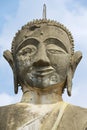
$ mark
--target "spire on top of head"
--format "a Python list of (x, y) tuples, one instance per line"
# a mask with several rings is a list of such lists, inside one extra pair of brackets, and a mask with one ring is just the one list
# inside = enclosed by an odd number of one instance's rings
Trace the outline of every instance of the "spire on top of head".
[(43, 19), (46, 19), (46, 4), (44, 4), (43, 7)]

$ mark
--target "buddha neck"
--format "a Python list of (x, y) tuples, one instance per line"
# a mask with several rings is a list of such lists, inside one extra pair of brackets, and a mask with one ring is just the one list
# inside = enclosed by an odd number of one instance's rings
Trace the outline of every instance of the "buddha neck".
[(55, 93), (41, 94), (38, 93), (33, 91), (29, 91), (23, 94), (21, 102), (27, 103), (38, 104), (51, 104), (59, 102), (57, 101), (62, 101), (62, 96), (59, 95)]
[(63, 83), (59, 85), (55, 85), (51, 87), (49, 88), (51, 89), (47, 88), (43, 90), (44, 89), (34, 88), (30, 87), (29, 89), (26, 87), (22, 88), (23, 92), (23, 94), (21, 102), (25, 103), (40, 104), (51, 104), (56, 103), (62, 101), (63, 101), (62, 98), (63, 87), (61, 86), (64, 86), (64, 83)]

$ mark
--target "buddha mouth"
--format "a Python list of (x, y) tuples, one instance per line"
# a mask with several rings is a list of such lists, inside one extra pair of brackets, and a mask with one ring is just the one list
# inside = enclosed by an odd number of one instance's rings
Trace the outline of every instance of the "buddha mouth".
[(55, 69), (54, 68), (50, 66), (51, 67), (43, 67), (35, 69), (32, 73), (34, 76), (42, 77), (46, 75), (50, 75), (51, 73), (55, 72)]

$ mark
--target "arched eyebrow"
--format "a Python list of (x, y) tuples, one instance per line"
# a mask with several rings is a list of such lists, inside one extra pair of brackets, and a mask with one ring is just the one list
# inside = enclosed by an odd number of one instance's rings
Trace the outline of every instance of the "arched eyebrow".
[(54, 44), (58, 46), (64, 50), (68, 53), (68, 51), (64, 44), (59, 40), (55, 38), (48, 38), (44, 41), (47, 45), (50, 44)]
[(17, 52), (23, 48), (24, 47), (28, 45), (33, 45), (38, 46), (39, 42), (37, 39), (33, 38), (29, 38), (23, 41), (17, 46), (16, 51)]

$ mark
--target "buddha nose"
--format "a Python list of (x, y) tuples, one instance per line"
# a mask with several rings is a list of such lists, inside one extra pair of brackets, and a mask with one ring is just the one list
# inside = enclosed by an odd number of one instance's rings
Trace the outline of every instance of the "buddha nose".
[(35, 59), (33, 65), (35, 67), (43, 67), (50, 66), (50, 61), (48, 57), (47, 58), (47, 54), (46, 51), (44, 47), (40, 47), (38, 50), (37, 55), (36, 53)]

